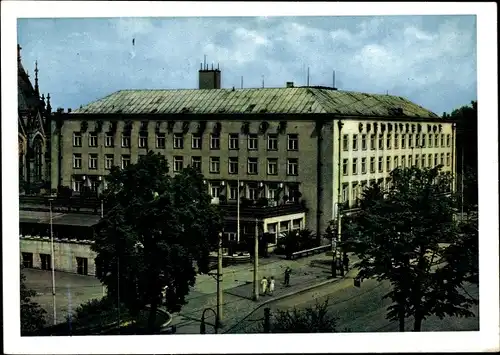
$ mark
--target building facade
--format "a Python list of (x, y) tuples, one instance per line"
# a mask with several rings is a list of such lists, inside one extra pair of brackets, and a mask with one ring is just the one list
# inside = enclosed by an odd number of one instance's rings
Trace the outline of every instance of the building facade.
[(27, 72), (24, 68), (21, 61), (21, 48), (18, 44), (18, 152), (20, 191), (22, 193), (36, 193), (50, 188), (50, 161), (51, 157), (50, 152), (50, 119), (51, 113), (50, 94), (47, 94), (47, 99), (43, 94), (40, 96), (38, 80), (38, 63), (35, 63), (35, 67), (34, 71), (35, 75), (33, 87)]
[[(120, 91), (71, 112), (57, 112), (52, 127), (52, 187), (68, 186), (78, 193), (85, 185), (95, 191), (105, 187), (106, 176), (113, 165), (123, 167), (136, 162), (150, 150), (166, 155), (173, 175), (189, 165), (198, 168), (204, 175), (208, 191), (216, 202), (230, 210), (226, 227), (227, 238), (240, 242), (243, 235), (254, 235), (256, 222), (260, 231), (276, 234), (295, 228), (307, 228), (321, 236), (331, 220), (336, 218), (338, 203), (344, 203), (344, 208), (355, 208), (363, 187), (378, 182), (385, 183), (391, 170), (399, 166), (431, 167), (441, 164), (446, 171), (455, 172), (455, 132), (453, 123), (444, 121), (433, 113), (401, 97), (348, 92), (322, 87), (295, 87), (289, 82), (286, 88), (254, 89), (220, 89), (220, 71), (200, 69), (200, 90), (128, 90)], [(238, 235), (235, 207), (238, 199), (242, 208), (254, 208), (240, 216), (240, 231)]]

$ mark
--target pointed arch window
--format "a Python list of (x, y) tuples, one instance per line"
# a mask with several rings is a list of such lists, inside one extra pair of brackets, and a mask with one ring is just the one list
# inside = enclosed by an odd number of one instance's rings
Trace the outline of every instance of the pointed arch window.
[(35, 181), (41, 181), (43, 176), (42, 174), (43, 160), (43, 145), (42, 140), (39, 136), (35, 138), (33, 146), (34, 148), (34, 177)]

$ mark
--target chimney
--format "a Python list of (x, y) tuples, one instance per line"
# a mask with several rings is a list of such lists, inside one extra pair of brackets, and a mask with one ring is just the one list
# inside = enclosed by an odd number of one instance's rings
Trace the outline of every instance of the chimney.
[(221, 72), (218, 65), (216, 70), (212, 64), (212, 69), (209, 69), (207, 64), (202, 64), (199, 71), (199, 89), (221, 89)]
[(294, 87), (294, 83), (292, 82), (286, 82), (286, 87), (289, 88), (293, 88)]

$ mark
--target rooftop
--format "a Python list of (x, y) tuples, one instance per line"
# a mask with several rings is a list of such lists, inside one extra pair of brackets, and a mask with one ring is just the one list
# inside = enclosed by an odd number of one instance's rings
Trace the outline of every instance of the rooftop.
[(222, 89), (203, 89), (161, 90), (121, 90), (73, 111), (73, 114), (230, 114), (256, 114), (260, 113), (277, 114), (303, 114), (322, 113), (349, 116), (405, 117), (426, 118), (439, 118), (436, 114), (402, 97), (382, 94), (370, 94), (355, 92), (335, 90), (321, 87), (293, 87), (289, 88)]

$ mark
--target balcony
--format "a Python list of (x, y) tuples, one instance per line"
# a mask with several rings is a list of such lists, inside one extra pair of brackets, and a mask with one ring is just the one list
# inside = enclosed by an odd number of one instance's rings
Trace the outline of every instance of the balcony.
[[(241, 198), (240, 201), (240, 219), (259, 219), (303, 212), (307, 212), (306, 202), (302, 199), (298, 201), (277, 201), (273, 199), (261, 198), (257, 200), (252, 200)], [(228, 219), (236, 218), (238, 207), (236, 201), (227, 201), (222, 195), (218, 198), (211, 199), (213, 204), (218, 204), (225, 214)]]

